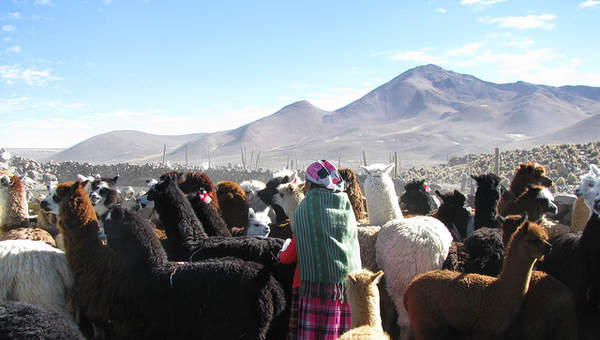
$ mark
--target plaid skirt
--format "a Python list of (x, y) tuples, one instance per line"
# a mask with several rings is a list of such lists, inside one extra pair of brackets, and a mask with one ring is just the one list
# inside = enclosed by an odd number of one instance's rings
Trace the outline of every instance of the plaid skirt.
[[(350, 307), (346, 298), (343, 302), (338, 299), (323, 298), (307, 296), (299, 296), (298, 300), (297, 335), (295, 339), (302, 340), (334, 340), (338, 338), (351, 327), (351, 320)], [(293, 316), (289, 319), (292, 320)]]

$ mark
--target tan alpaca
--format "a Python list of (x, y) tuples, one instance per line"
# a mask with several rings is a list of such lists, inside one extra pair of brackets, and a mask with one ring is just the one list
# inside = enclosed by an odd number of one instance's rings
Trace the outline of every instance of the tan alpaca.
[(0, 206), (2, 210), (2, 214), (0, 220), (0, 241), (5, 240), (9, 240), (26, 239), (43, 241), (56, 248), (56, 243), (52, 236), (45, 230), (37, 228), (30, 228), (28, 212), (28, 203), (24, 186), (20, 178), (15, 175), (2, 174), (0, 177)]
[(294, 214), (301, 201), (303, 200), (305, 196), (303, 191), (305, 186), (303, 182), (299, 184), (290, 182), (290, 183), (281, 184), (277, 188), (279, 195), (275, 195), (274, 202), (282, 207), (285, 213), (290, 219), (290, 226), (293, 230), (294, 220)]
[(360, 271), (348, 274), (346, 280), (347, 295), (351, 310), (351, 329), (338, 338), (340, 340), (389, 340), (390, 338), (383, 330), (380, 314), (379, 295), (379, 291), (377, 286), (383, 274), (381, 270), (376, 273), (364, 269)]
[(583, 231), (591, 215), (591, 211), (585, 202), (585, 199), (582, 197), (578, 197), (573, 203), (572, 209), (571, 224), (571, 231), (576, 232)]
[(547, 233), (541, 226), (525, 220), (510, 239), (502, 271), (498, 278), (475, 274), (467, 274), (445, 270), (435, 270), (417, 276), (406, 289), (404, 297), (404, 305), (409, 315), (415, 334), (415, 340), (439, 339), (447, 329), (451, 327), (463, 333), (471, 333), (474, 339), (491, 339), (496, 337), (508, 328), (518, 314), (528, 290), (533, 267), (536, 261), (549, 251), (551, 247), (547, 240)]

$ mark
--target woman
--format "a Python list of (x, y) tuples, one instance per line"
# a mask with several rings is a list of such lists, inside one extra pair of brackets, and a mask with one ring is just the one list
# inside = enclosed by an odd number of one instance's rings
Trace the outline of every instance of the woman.
[(307, 194), (297, 209), (294, 216), (294, 241), (281, 253), (282, 262), (290, 258), (290, 254), (297, 253), (297, 276), (299, 283), (295, 291), (298, 297), (297, 304), (297, 322), (291, 314), (290, 330), (294, 333), (292, 327), (297, 327), (297, 339), (336, 339), (350, 328), (350, 307), (346, 297), (344, 281), (348, 273), (361, 269), (360, 253), (357, 235), (357, 223), (349, 199), (343, 191), (344, 183), (337, 169), (328, 161), (322, 160), (313, 163), (307, 168), (306, 175)]

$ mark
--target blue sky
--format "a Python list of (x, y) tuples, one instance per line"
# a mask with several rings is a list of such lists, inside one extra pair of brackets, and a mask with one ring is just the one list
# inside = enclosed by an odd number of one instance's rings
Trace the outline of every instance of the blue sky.
[(227, 1), (222, 2), (143, 0), (0, 0), (0, 147), (67, 147), (97, 134), (120, 129), (131, 129), (157, 134), (181, 134), (227, 130), (266, 116), (295, 101), (306, 100), (323, 109), (335, 111), (412, 67), (432, 63), (453, 71), (470, 74), (484, 80), (501, 83), (521, 80), (539, 84), (600, 86), (600, 1), (544, 1), (488, 0), (422, 1)]

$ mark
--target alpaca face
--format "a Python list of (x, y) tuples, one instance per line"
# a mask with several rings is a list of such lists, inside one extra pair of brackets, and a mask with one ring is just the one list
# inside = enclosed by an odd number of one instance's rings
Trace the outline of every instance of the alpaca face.
[(538, 202), (541, 206), (542, 211), (545, 212), (549, 212), (553, 214), (559, 213), (558, 212), (558, 208), (556, 204), (554, 202), (554, 198), (550, 191), (546, 188), (542, 188), (539, 192), (536, 197)]
[(12, 186), (11, 179), (8, 175), (4, 174), (4, 175), (0, 176), (0, 200), (2, 201), (2, 205), (8, 200), (10, 193), (12, 190)]
[(267, 210), (256, 212), (251, 208), (249, 208), (248, 219), (247, 236), (253, 236), (257, 237), (266, 238), (270, 232), (269, 224), (271, 223), (271, 219), (269, 218)]
[(406, 209), (410, 214), (414, 213), (419, 214), (426, 214), (433, 210), (433, 200), (429, 192), (424, 180), (416, 180), (408, 183), (405, 187), (405, 192), (400, 198), (401, 209)]
[(575, 189), (575, 195), (583, 198), (590, 208), (593, 206), (593, 202), (597, 194), (600, 193), (600, 169), (596, 165), (592, 164), (588, 173), (580, 177), (581, 181), (580, 185)]
[(40, 202), (40, 207), (43, 211), (47, 213), (58, 214), (58, 206), (60, 202), (60, 200), (56, 194), (56, 187), (52, 188), (49, 188), (49, 192), (47, 196)]
[(513, 245), (517, 242), (524, 247), (525, 252), (529, 258), (534, 258), (539, 260), (549, 253), (552, 247), (548, 241), (548, 236), (546, 231), (538, 225), (527, 221), (525, 221), (523, 225), (516, 231), (513, 242)]

